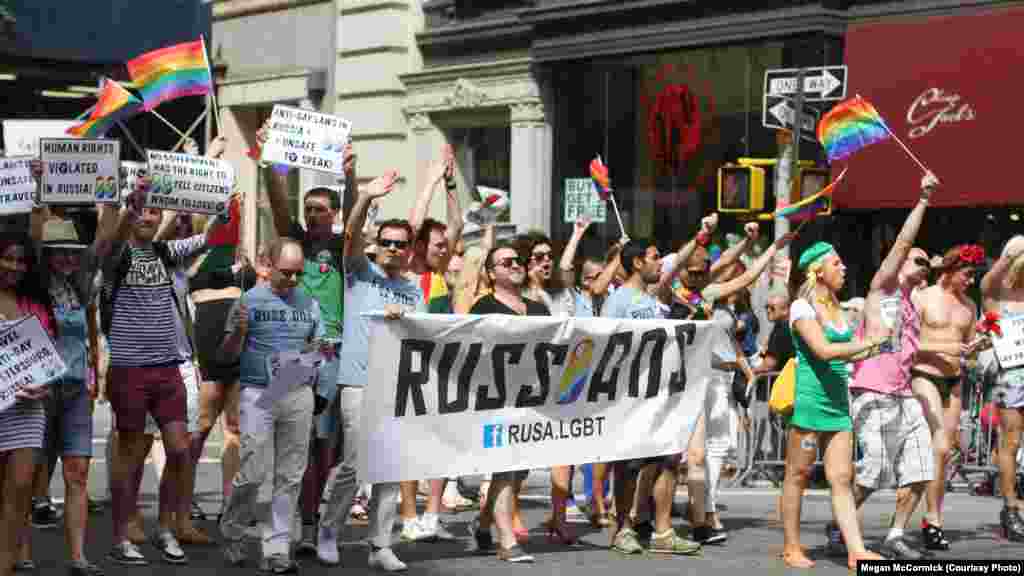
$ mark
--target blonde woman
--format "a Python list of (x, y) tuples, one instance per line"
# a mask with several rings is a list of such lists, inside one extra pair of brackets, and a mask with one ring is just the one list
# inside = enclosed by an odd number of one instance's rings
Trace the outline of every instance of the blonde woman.
[(857, 518), (853, 494), (852, 431), (849, 404), (847, 361), (864, 359), (881, 353), (889, 336), (855, 342), (853, 327), (844, 317), (837, 296), (845, 281), (845, 265), (830, 244), (819, 242), (803, 251), (797, 266), (804, 280), (791, 307), (789, 320), (797, 359), (794, 405), (788, 428), (785, 481), (783, 486), (784, 560), (791, 567), (810, 568), (815, 565), (800, 545), (799, 530), (802, 496), (810, 478), (819, 448), (823, 449), (826, 476), (831, 488), (833, 514), (845, 540), (848, 552), (848, 566), (855, 569), (857, 561), (883, 558), (865, 548)]
[[(1024, 366), (1006, 369), (1000, 368), (993, 398), (999, 409), (999, 439), (998, 460), (1000, 487), (1004, 500), (1004, 507), (1000, 515), (1000, 524), (1004, 537), (1017, 542), (1024, 541), (1024, 520), (1021, 513), (1022, 501), (1018, 496), (1016, 459), (1020, 448), (1021, 432), (1024, 428)], [(995, 312), (1004, 317), (1017, 316), (1024, 313), (1024, 236), (1019, 235), (1009, 239), (1000, 258), (980, 282), (984, 308), (986, 312)]]

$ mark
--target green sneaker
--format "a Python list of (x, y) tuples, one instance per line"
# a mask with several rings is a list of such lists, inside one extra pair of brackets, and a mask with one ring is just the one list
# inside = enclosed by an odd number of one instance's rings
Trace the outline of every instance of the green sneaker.
[(637, 539), (637, 535), (631, 528), (622, 528), (616, 535), (613, 541), (612, 549), (623, 554), (636, 554), (643, 553), (644, 549)]
[(653, 553), (687, 555), (696, 555), (701, 553), (702, 548), (701, 544), (678, 536), (673, 529), (665, 536), (652, 535), (648, 551)]

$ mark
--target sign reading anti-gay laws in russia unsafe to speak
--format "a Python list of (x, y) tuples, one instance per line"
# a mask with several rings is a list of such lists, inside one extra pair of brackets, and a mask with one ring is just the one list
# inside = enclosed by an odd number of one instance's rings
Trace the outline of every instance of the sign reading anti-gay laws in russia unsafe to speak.
[(36, 317), (30, 316), (14, 322), (0, 322), (0, 412), (15, 404), (17, 392), (25, 388), (34, 388), (44, 385), (66, 373), (66, 367), (56, 350), (52, 341)]
[(98, 139), (54, 139), (42, 138), (40, 142), (40, 158), (43, 163), (43, 174), (40, 189), (40, 202), (46, 204), (77, 204), (118, 203), (120, 198), (119, 174), (120, 170), (120, 142), (116, 140)]
[(36, 188), (36, 183), (31, 173), (31, 157), (19, 157), (15, 158), (0, 158), (0, 214), (14, 214), (31, 212), (33, 205)]
[(359, 467), (360, 481), (372, 483), (490, 473), (683, 453), (703, 407), (712, 347), (727, 341), (724, 332), (707, 322), (636, 320), (410, 314), (398, 320), (371, 319), (368, 382), (364, 393)]
[(343, 174), (343, 152), (350, 139), (351, 122), (339, 117), (287, 106), (276, 105), (273, 109), (268, 128), (267, 140), (262, 149), (261, 159), (264, 161), (337, 174)]
[(151, 179), (151, 185), (146, 202), (147, 207), (166, 209), (183, 212), (210, 214), (217, 214), (224, 211), (233, 190), (235, 175), (232, 165), (226, 161), (186, 154), (147, 150), (148, 172)]

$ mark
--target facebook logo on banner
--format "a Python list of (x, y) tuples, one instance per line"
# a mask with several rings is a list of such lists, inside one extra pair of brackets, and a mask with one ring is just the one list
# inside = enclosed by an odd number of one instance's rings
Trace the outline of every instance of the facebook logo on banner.
[(483, 444), (484, 448), (489, 448), (502, 447), (504, 443), (503, 441), (504, 427), (502, 424), (488, 424), (483, 426)]

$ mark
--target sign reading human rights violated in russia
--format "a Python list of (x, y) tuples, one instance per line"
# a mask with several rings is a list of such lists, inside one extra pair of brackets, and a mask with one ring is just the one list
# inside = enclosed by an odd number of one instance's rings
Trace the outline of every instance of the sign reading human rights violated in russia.
[(120, 168), (120, 142), (116, 140), (96, 139), (61, 139), (41, 138), (40, 143), (40, 159), (43, 164), (42, 182), (40, 188), (40, 202), (46, 204), (77, 204), (118, 203), (120, 196), (119, 178)]
[(372, 483), (478, 474), (683, 453), (704, 404), (704, 395), (710, 372), (711, 346), (726, 336), (707, 322), (412, 314), (398, 320), (372, 319), (367, 388), (364, 392), (359, 470), (362, 482)]
[(340, 117), (292, 107), (276, 105), (273, 109), (269, 122), (267, 141), (262, 147), (261, 160), (269, 162), (336, 174), (343, 174), (343, 152), (350, 139), (351, 122)]
[(210, 214), (218, 214), (224, 211), (233, 190), (235, 176), (233, 167), (229, 162), (187, 154), (147, 150), (148, 170), (152, 183), (146, 202), (147, 207), (166, 209), (183, 212)]

